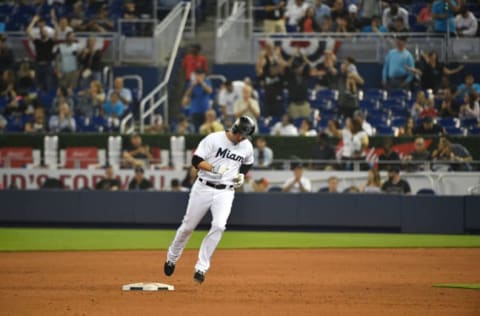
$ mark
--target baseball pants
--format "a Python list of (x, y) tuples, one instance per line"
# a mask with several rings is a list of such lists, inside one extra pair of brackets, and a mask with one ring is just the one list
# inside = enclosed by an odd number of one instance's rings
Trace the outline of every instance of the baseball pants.
[(199, 252), (198, 260), (195, 266), (195, 270), (207, 272), (210, 266), (210, 260), (221, 238), (226, 227), (226, 223), (230, 214), (234, 196), (234, 189), (216, 189), (208, 186), (197, 180), (194, 184), (191, 190), (186, 213), (173, 241), (168, 250), (167, 261), (175, 263), (178, 261), (191, 235), (201, 220), (210, 208), (212, 216), (211, 228), (203, 240)]

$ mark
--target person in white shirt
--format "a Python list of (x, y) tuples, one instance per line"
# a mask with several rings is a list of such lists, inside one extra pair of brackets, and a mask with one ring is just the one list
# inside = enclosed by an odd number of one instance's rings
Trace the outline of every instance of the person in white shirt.
[(60, 84), (68, 89), (75, 90), (77, 85), (78, 77), (78, 70), (77, 53), (79, 49), (78, 45), (75, 41), (75, 37), (73, 32), (68, 32), (65, 42), (57, 46), (58, 52), (58, 67), (57, 71), (59, 74)]
[(283, 115), (282, 117), (282, 121), (279, 122), (274, 125), (271, 131), (271, 135), (280, 136), (298, 136), (298, 131), (297, 129), (293, 124), (289, 116), (287, 115)]
[(478, 23), (477, 19), (472, 12), (470, 12), (464, 5), (460, 10), (458, 15), (455, 18), (455, 24), (457, 32), (460, 36), (476, 36), (478, 28)]
[(363, 130), (367, 133), (368, 136), (373, 136), (374, 132), (373, 128), (370, 123), (369, 123), (365, 120), (363, 112), (360, 110), (358, 110), (354, 112), (354, 118), (358, 118), (361, 122), (361, 126)]
[(304, 119), (301, 124), (299, 130), (299, 135), (301, 136), (305, 136), (309, 137), (313, 136), (317, 136), (317, 132), (313, 127), (313, 125), (311, 121), (307, 119)]
[(260, 115), (260, 108), (257, 100), (252, 98), (252, 88), (248, 85), (244, 85), (241, 98), (237, 99), (234, 105), (234, 114), (236, 118), (243, 116), (249, 116), (255, 123), (256, 128), (257, 126), (257, 120)]
[[(222, 115), (222, 119), (229, 118), (233, 118), (234, 114), (234, 105), (237, 100), (241, 97), (241, 92), (243, 88), (244, 84), (242, 81), (233, 81), (227, 80), (221, 87), (218, 96), (218, 104), (220, 108)], [(241, 86), (239, 91), (237, 86)]]
[(55, 38), (55, 30), (51, 27), (46, 24), (45, 20), (37, 15), (33, 17), (36, 19), (35, 25), (36, 26), (32, 28), (31, 34), (34, 39), (39, 39), (41, 38), (40, 34), (42, 28), (46, 34), (47, 34), (48, 38)]
[(51, 16), (52, 20), (55, 30), (56, 34), (56, 38), (61, 41), (66, 40), (67, 36), (68, 33), (73, 32), (73, 28), (69, 26), (68, 19), (65, 17), (60, 18), (60, 20), (58, 21), (54, 10), (51, 11)]
[(272, 149), (268, 147), (266, 141), (264, 137), (258, 137), (255, 142), (256, 147), (254, 149), (254, 156), (255, 160), (254, 165), (255, 168), (260, 169), (269, 168), (273, 161), (274, 154), (273, 153)]
[(287, 31), (290, 32), (297, 32), (298, 30), (298, 24), (301, 19), (305, 16), (305, 13), (309, 6), (310, 5), (303, 0), (296, 0), (292, 3), (289, 3), (286, 10), (285, 15), (287, 19)]
[(296, 193), (305, 192), (311, 192), (312, 187), (311, 186), (311, 181), (307, 178), (303, 176), (303, 172), (304, 172), (302, 164), (298, 164), (294, 167), (293, 171), (294, 175), (293, 177), (286, 180), (282, 188), (283, 193), (284, 192)]
[(398, 16), (402, 18), (404, 23), (403, 24), (406, 29), (410, 29), (408, 17), (409, 17), (409, 14), (407, 10), (401, 7), (396, 3), (395, 2), (391, 2), (389, 6), (385, 9), (384, 9), (382, 17), (382, 23), (384, 27), (390, 30), (391, 29), (393, 24), (394, 18), (398, 17)]

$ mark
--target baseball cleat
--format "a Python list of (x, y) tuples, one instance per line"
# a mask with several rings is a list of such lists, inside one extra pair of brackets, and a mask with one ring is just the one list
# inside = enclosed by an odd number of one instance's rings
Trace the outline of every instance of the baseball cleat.
[(200, 284), (204, 282), (205, 278), (205, 273), (201, 271), (197, 270), (194, 275), (194, 281)]
[(171, 276), (174, 272), (175, 268), (175, 264), (169, 261), (166, 261), (164, 265), (164, 272), (166, 276)]

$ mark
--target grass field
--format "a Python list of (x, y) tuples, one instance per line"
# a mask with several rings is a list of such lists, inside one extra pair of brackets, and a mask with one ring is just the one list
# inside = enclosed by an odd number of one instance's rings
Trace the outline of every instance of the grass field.
[[(280, 248), (419, 248), (480, 247), (480, 236), (466, 235), (386, 234), (348, 233), (315, 233), (226, 231), (219, 248), (228, 249), (257, 249)], [(163, 249), (167, 248), (176, 231), (171, 230), (95, 229), (57, 229), (35, 228), (0, 228), (0, 251), (51, 251), (74, 250), (134, 250)], [(198, 248), (206, 231), (196, 231), (192, 237), (187, 248)]]

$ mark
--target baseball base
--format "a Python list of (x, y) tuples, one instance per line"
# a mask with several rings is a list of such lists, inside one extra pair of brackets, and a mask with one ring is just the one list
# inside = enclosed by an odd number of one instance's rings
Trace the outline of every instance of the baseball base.
[(174, 286), (168, 284), (158, 283), (152, 282), (154, 283), (135, 283), (123, 285), (122, 288), (123, 291), (164, 291), (162, 290), (170, 291), (174, 291)]

